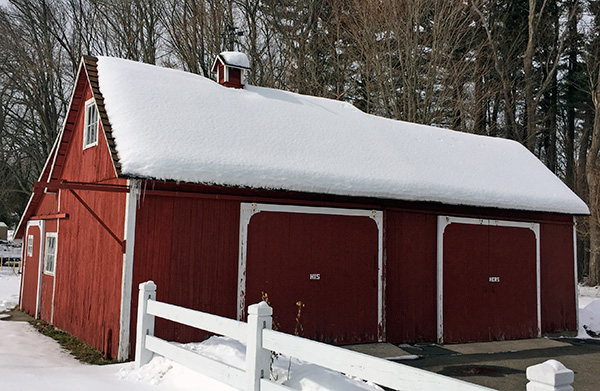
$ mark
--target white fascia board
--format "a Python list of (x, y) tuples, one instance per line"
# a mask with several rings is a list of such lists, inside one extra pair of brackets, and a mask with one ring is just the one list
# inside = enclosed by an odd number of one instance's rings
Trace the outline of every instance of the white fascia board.
[(576, 326), (578, 331), (580, 324), (579, 313), (579, 292), (578, 269), (578, 262), (577, 239), (577, 233), (576, 235), (577, 224), (575, 216), (573, 216), (573, 245), (574, 267), (574, 282), (575, 292)]

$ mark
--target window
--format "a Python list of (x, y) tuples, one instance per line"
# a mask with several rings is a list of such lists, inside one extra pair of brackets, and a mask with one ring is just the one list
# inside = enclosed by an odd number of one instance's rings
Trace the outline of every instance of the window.
[(83, 145), (83, 149), (89, 148), (98, 144), (98, 112), (96, 107), (94, 98), (87, 100), (85, 106), (84, 134)]
[(46, 242), (44, 262), (44, 273), (54, 274), (55, 270), (56, 255), (57, 243), (57, 233), (46, 233)]
[(34, 236), (32, 235), (28, 235), (27, 242), (27, 256), (31, 257), (32, 255), (33, 257), (33, 248)]

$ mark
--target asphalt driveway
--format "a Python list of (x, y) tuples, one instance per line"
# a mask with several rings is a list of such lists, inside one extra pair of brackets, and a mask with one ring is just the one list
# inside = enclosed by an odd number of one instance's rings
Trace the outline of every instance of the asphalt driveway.
[(541, 363), (549, 359), (556, 359), (575, 372), (575, 379), (573, 386), (575, 391), (596, 391), (600, 389), (600, 340), (585, 340), (570, 338), (542, 338), (538, 339), (452, 345), (401, 345), (400, 348), (409, 354), (420, 356), (413, 360), (398, 359), (394, 361), (500, 390), (526, 390), (527, 379), (525, 373), (527, 367)]

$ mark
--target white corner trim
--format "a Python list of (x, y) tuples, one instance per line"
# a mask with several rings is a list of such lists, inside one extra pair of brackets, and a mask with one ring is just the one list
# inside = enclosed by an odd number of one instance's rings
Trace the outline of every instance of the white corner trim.
[(44, 265), (45, 243), (45, 220), (36, 220), (34, 221), (30, 221), (30, 225), (37, 225), (40, 230), (40, 236), (38, 268), (36, 300), (36, 308), (34, 318), (40, 319), (40, 310), (41, 294), (42, 290), (41, 288), (43, 271)]
[(578, 331), (580, 324), (579, 313), (579, 299), (578, 276), (578, 263), (577, 240), (577, 233), (576, 235), (577, 224), (575, 216), (573, 216), (573, 243), (574, 265), (574, 280), (575, 293), (576, 325)]
[(540, 231), (540, 227), (539, 223), (534, 223), (533, 227), (528, 227), (534, 232), (536, 243), (536, 279), (537, 309), (537, 319), (538, 333), (538, 337), (542, 337), (541, 326), (541, 250)]
[(443, 236), (446, 226), (450, 224), (448, 216), (438, 216), (437, 220), (437, 339), (438, 343), (443, 343)]
[[(54, 315), (55, 301), (55, 294), (57, 282), (57, 272), (59, 255), (59, 249), (58, 245), (60, 241), (59, 239), (60, 235), (60, 219), (57, 219), (57, 229), (56, 233), (57, 235), (56, 252), (54, 269), (53, 288), (52, 292), (51, 313), (51, 319), (50, 323), (53, 324)], [(58, 191), (58, 214), (61, 210), (61, 188)]]
[(533, 231), (535, 236), (536, 246), (536, 313), (537, 319), (538, 337), (541, 337), (541, 284), (540, 241), (540, 223), (524, 222), (503, 220), (470, 218), (447, 216), (438, 216), (437, 223), (437, 331), (438, 343), (443, 343), (443, 281), (443, 238), (444, 232), (447, 226), (453, 223), (483, 225), (522, 228), (527, 228)]
[(141, 181), (133, 179), (128, 181), (128, 185), (130, 190), (126, 197), (125, 208), (125, 217), (124, 228), (126, 244), (126, 248), (123, 256), (122, 287), (120, 313), (119, 336), (119, 343), (117, 356), (118, 360), (126, 360), (129, 355), (130, 342), (131, 302), (132, 294), (133, 272), (135, 237), (135, 230), (137, 210), (138, 203), (141, 185)]
[(378, 210), (356, 209), (352, 209), (290, 205), (265, 204), (251, 203), (241, 203), (240, 210), (240, 215), (238, 275), (237, 316), (238, 321), (244, 319), (246, 300), (246, 279), (248, 226), (253, 215), (262, 212), (274, 212), (297, 213), (326, 215), (357, 216), (368, 217), (375, 221), (378, 231), (378, 341), (384, 341), (386, 336), (385, 323), (385, 287), (383, 253), (383, 211)]

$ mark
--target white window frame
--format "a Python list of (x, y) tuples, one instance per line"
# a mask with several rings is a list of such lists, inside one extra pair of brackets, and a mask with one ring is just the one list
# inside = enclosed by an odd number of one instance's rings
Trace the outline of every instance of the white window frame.
[[(94, 97), (85, 102), (84, 115), (83, 147), (84, 150), (98, 145), (99, 121), (99, 116)], [(95, 118), (93, 119), (93, 123), (90, 122), (89, 111), (90, 108), (93, 108), (93, 113), (95, 114)]]
[(32, 258), (33, 254), (34, 236), (32, 235), (28, 235), (27, 240), (27, 256)]
[[(56, 267), (57, 244), (58, 240), (58, 236), (56, 232), (48, 232), (45, 236), (45, 240), (44, 263), (44, 274), (54, 275)], [(54, 244), (53, 253), (49, 252), (48, 240), (52, 238), (54, 239)], [(49, 258), (52, 258), (52, 263), (49, 262)]]

